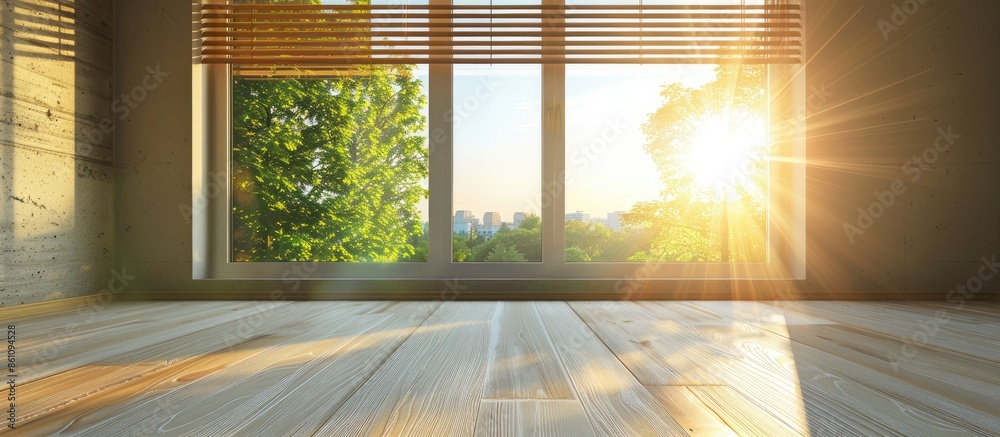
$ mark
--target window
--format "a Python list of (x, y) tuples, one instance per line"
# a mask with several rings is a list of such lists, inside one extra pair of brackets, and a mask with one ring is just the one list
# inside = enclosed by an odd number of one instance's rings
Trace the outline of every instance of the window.
[(494, 3), (481, 0), (405, 2), (202, 0), (195, 9), (195, 198), (207, 198), (206, 208), (194, 208), (195, 278), (280, 278), (290, 262), (317, 262), (312, 278), (478, 279), (804, 278), (804, 169), (804, 129), (794, 110), (804, 99), (801, 28), (803, 11), (796, 1), (733, 0), (666, 2)]
[(453, 131), (454, 135), (453, 229), (452, 250), (454, 262), (542, 262), (542, 250), (539, 196), (542, 182), (541, 81), (541, 65), (454, 65)]
[(568, 66), (566, 78), (566, 200), (565, 223), (567, 262), (762, 262), (766, 260), (767, 158), (765, 70), (761, 65), (701, 65), (681, 64), (666, 66), (631, 65), (589, 66)]
[(320, 261), (325, 262), (379, 262), (426, 261), (426, 235), (422, 224), (426, 222), (427, 206), (426, 68), (393, 65), (375, 66), (354, 75), (337, 78), (266, 78), (233, 76), (231, 87), (231, 153), (230, 157), (232, 262)]

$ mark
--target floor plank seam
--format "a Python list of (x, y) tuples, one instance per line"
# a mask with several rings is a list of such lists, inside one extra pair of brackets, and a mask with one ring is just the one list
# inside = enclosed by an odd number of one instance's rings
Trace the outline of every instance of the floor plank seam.
[[(591, 413), (582, 402), (575, 383), (569, 369), (564, 360), (561, 352), (553, 339), (546, 320), (541, 315), (541, 313), (538, 309), (537, 302), (531, 303), (539, 315), (542, 322), (541, 325), (546, 337), (552, 346), (556, 353), (556, 358), (562, 368), (566, 371), (566, 375), (569, 380), (569, 385), (576, 402), (580, 403), (581, 408), (587, 416), (588, 422), (593, 430), (597, 433), (597, 427), (594, 426), (595, 420)], [(567, 301), (559, 301), (568, 307), (572, 308)]]
[(329, 416), (318, 425), (309, 436), (316, 437), (316, 433), (326, 425), (336, 414), (340, 409), (344, 407), (353, 396), (367, 383), (370, 378), (378, 372), (391, 357), (395, 355), (400, 348), (411, 338), (413, 334), (429, 320), (431, 316), (439, 310), (445, 304), (442, 302), (433, 310), (428, 312), (424, 319), (410, 331), (404, 339), (397, 344), (395, 348), (382, 359), (377, 366), (373, 366), (366, 378), (360, 382), (344, 400), (339, 407), (330, 412)]
[(574, 314), (591, 332), (619, 362), (633, 377), (639, 385), (643, 385), (635, 374), (610, 347), (605, 341), (586, 321), (573, 306), (566, 302), (567, 306), (572, 310)]
[[(56, 409), (60, 406), (73, 402), (77, 402), (96, 394), (140, 380), (149, 375), (136, 375), (132, 377), (122, 380), (115, 384), (99, 388), (78, 396), (53, 408)], [(132, 350), (127, 351), (91, 362), (84, 363), (83, 365), (63, 370), (44, 377), (26, 382), (36, 383), (51, 378), (55, 378), (74, 371), (79, 368), (97, 364), (104, 361), (111, 361), (132, 353)], [(235, 322), (241, 319), (223, 321), (218, 323), (193, 332), (163, 339), (160, 343), (169, 342), (184, 337), (193, 336), (204, 331), (210, 330), (226, 324)], [(154, 368), (150, 369), (151, 373), (160, 371), (174, 363), (173, 361), (167, 361)], [(257, 314), (263, 314), (294, 303), (295, 302), (287, 302), (266, 310)], [(150, 344), (148, 347), (152, 347), (158, 344)], [(159, 333), (153, 333), (152, 335), (159, 335)]]
[[(935, 392), (927, 388), (918, 387), (870, 365), (858, 362), (823, 350), (803, 342), (793, 339), (788, 335), (773, 332), (760, 326), (760, 321), (753, 321), (749, 319), (738, 319), (734, 316), (716, 311), (711, 311), (720, 316), (738, 323), (744, 323), (788, 341), (790, 345), (794, 343), (805, 349), (809, 349), (824, 355), (841, 358), (854, 365), (897, 381), (906, 387), (913, 388), (932, 394), (941, 399), (945, 399), (967, 408), (987, 415), (991, 413), (982, 410), (973, 405), (969, 405), (959, 400), (953, 399), (943, 394)], [(782, 307), (772, 307), (779, 313), (783, 311), (790, 311), (832, 322), (836, 326), (845, 325), (835, 320), (801, 311), (789, 310)], [(895, 391), (877, 390), (883, 395), (888, 398), (902, 401), (904, 395)], [(903, 339), (890, 333), (862, 328), (854, 325), (849, 325), (855, 328), (881, 335), (889, 336), (904, 341)], [(827, 375), (836, 377), (836, 375), (823, 367), (817, 365), (817, 370)], [(950, 353), (955, 353), (971, 356), (973, 355), (949, 349), (944, 349)], [(756, 403), (754, 399), (744, 395), (750, 401)], [(993, 361), (980, 357), (975, 357), (989, 361)]]
[[(829, 318), (800, 310), (782, 307), (773, 307), (779, 311), (788, 311), (807, 316), (814, 317), (831, 322), (831, 326), (848, 326), (855, 329), (892, 338), (904, 343), (910, 340), (890, 332), (873, 328), (843, 323)], [(1000, 361), (992, 358), (974, 354), (968, 351), (948, 347), (931, 343), (924, 343), (920, 345), (921, 348), (932, 349), (951, 354), (958, 354), (995, 363), (1000, 364)], [(803, 343), (785, 336), (779, 333), (774, 334), (784, 337), (801, 345), (805, 346)], [(758, 327), (759, 325), (749, 322), (744, 322)], [(956, 335), (961, 335), (961, 332), (955, 332)], [(774, 332), (764, 328), (760, 328), (770, 332)], [(729, 318), (735, 320), (731, 317), (727, 316)]]
[[(568, 307), (573, 314), (590, 332), (605, 348), (618, 362), (628, 373), (633, 379), (638, 387), (645, 391), (651, 396), (656, 397), (645, 388), (633, 372), (609, 346), (605, 341), (596, 331), (579, 313), (568, 301), (562, 302)], [(588, 419), (591, 420), (592, 427), (596, 434), (600, 428), (595, 423), (589, 411), (584, 404), (584, 412), (588, 415)], [(673, 420), (669, 412), (657, 401), (654, 408), (658, 408), (660, 412)], [(574, 383), (574, 394), (576, 392)]]

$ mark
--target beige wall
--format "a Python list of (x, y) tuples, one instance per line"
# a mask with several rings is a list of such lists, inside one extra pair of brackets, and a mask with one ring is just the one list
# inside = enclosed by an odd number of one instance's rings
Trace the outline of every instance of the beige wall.
[(0, 307), (96, 293), (105, 288), (112, 275), (112, 138), (100, 130), (102, 122), (109, 133), (112, 115), (112, 0), (0, 0)]
[[(797, 282), (766, 283), (628, 282), (623, 290), (661, 291), (696, 290), (695, 296), (723, 296), (732, 289), (747, 297), (756, 290), (783, 290), (798, 296), (882, 295), (904, 292), (926, 292), (943, 298), (946, 291), (977, 273), (981, 257), (1000, 253), (1000, 87), (1000, 29), (1000, 2), (929, 0), (885, 39), (877, 24), (882, 20), (892, 23), (893, 5), (903, 5), (903, 0), (844, 0), (833, 2), (811, 0), (807, 6), (808, 84), (819, 94), (803, 112), (808, 114), (808, 280)], [(279, 283), (242, 281), (191, 281), (191, 230), (180, 209), (191, 202), (190, 43), (188, 2), (167, 0), (132, 0), (116, 2), (116, 93), (132, 87), (141, 80), (145, 67), (159, 65), (172, 74), (115, 132), (117, 264), (136, 277), (126, 293), (132, 296), (264, 296)], [(856, 221), (858, 207), (868, 207), (875, 199), (873, 193), (892, 189), (892, 181), (906, 177), (900, 169), (905, 162), (934, 144), (938, 127), (950, 127), (961, 136), (947, 153), (941, 153), (916, 181), (904, 181), (905, 193), (852, 244), (842, 226)], [(470, 292), (489, 289), (530, 290), (615, 290), (616, 283), (464, 283), (456, 286), (434, 281), (415, 283), (312, 283), (305, 287), (324, 297), (321, 291), (419, 289), (435, 294), (454, 287)], [(1000, 290), (1000, 277), (985, 286), (991, 290)], [(723, 291), (721, 295), (698, 295), (704, 289)]]

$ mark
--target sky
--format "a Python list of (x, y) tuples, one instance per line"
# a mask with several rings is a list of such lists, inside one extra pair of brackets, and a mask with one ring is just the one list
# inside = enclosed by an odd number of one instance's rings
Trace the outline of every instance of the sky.
[[(695, 88), (713, 79), (714, 65), (671, 65), (618, 66), (608, 65), (567, 65), (566, 100), (566, 212), (583, 211), (602, 218), (609, 212), (629, 209), (635, 202), (657, 198), (661, 189), (655, 168), (641, 147), (645, 141), (640, 127), (661, 103), (659, 92), (662, 85), (679, 82)], [(500, 211), (503, 221), (512, 221), (513, 213), (519, 211), (540, 213), (541, 183), (541, 65), (501, 65), (456, 65), (454, 87), (455, 128), (454, 133), (454, 193), (451, 210), (470, 210), (480, 219), (486, 211)], [(602, 4), (641, 4), (639, 0), (566, 0), (567, 5)], [(699, 0), (708, 4), (760, 4), (762, 0)], [(646, 0), (643, 4), (685, 4), (691, 0)], [(427, 66), (422, 64), (415, 73), (423, 80), (426, 96)], [(455, 0), (455, 4), (493, 4), (493, 0)], [(426, 199), (418, 205), (423, 220), (427, 220), (428, 203)], [(323, 4), (348, 4), (348, 0), (323, 0)], [(428, 0), (406, 0), (403, 4), (424, 5)], [(390, 0), (372, 0), (372, 4), (400, 4)]]
[[(597, 218), (617, 210), (629, 210), (634, 203), (657, 198), (661, 189), (655, 168), (642, 148), (645, 140), (640, 127), (662, 103), (659, 93), (662, 85), (679, 82), (695, 88), (713, 79), (713, 65), (603, 66), (568, 65), (566, 85), (566, 212), (583, 211)], [(454, 82), (454, 187), (453, 210), (471, 210), (478, 218), (488, 211), (500, 211), (503, 221), (511, 221), (515, 211), (540, 213), (541, 179), (541, 69), (539, 65), (512, 66), (502, 65), (456, 65)], [(423, 219), (427, 219), (426, 200), (420, 207)], [(426, 68), (417, 70), (426, 85)]]

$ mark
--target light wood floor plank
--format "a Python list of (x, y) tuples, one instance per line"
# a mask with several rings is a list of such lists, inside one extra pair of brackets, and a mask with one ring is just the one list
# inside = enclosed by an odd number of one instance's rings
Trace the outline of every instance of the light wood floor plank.
[(591, 426), (580, 402), (576, 400), (496, 400), (486, 399), (481, 402), (475, 436), (480, 437), (597, 437)]
[[(102, 324), (100, 328), (81, 327), (79, 334), (67, 337), (55, 336), (48, 341), (26, 349), (18, 349), (18, 359), (25, 364), (19, 375), (22, 384), (71, 369), (84, 366), (131, 351), (152, 346), (171, 338), (185, 336), (206, 328), (242, 318), (260, 312), (253, 302), (214, 302), (189, 308), (182, 308), (175, 312), (172, 305), (164, 305), (157, 314), (141, 319), (130, 319), (109, 326)], [(170, 317), (162, 316), (170, 313)]]
[[(630, 371), (642, 385), (662, 385), (681, 384), (686, 381), (679, 373), (661, 361), (656, 353), (652, 352), (649, 348), (646, 339), (637, 338), (623, 328), (623, 324), (633, 322), (620, 316), (616, 317), (608, 313), (605, 303), (585, 302), (572, 302), (568, 303), (579, 316), (599, 337)], [(629, 302), (615, 303), (621, 306), (628, 306)]]
[(926, 338), (926, 343), (945, 349), (963, 353), (1000, 363), (1000, 348), (996, 347), (1000, 339), (1000, 325), (989, 327), (977, 327), (967, 323), (950, 323), (942, 326), (931, 335), (918, 334), (927, 330), (921, 323), (927, 324), (932, 319), (924, 318), (916, 318), (903, 312), (887, 309), (876, 304), (856, 302), (781, 302), (775, 304), (780, 308), (824, 318), (846, 325), (854, 326), (898, 337), (902, 339)]
[(546, 334), (536, 308), (532, 302), (499, 302), (492, 318), (492, 330), (490, 365), (483, 397), (487, 399), (574, 399), (568, 376), (558, 360), (554, 346)]
[(383, 318), (367, 317), (359, 318), (358, 323), (351, 325), (353, 329), (342, 334), (339, 346), (330, 348), (326, 354), (319, 355), (273, 384), (240, 384), (239, 389), (256, 394), (237, 405), (227, 406), (227, 410), (215, 412), (209, 423), (191, 431), (187, 435), (222, 435), (261, 436), (265, 437), (310, 435), (323, 425), (336, 410), (358, 389), (441, 303), (435, 302), (408, 302), (390, 311), (373, 312)]
[(599, 435), (628, 436), (687, 435), (684, 429), (665, 412), (652, 394), (645, 390), (628, 370), (565, 302), (538, 302), (537, 306), (547, 329), (572, 380), (578, 397)]
[[(817, 426), (851, 423), (856, 433), (868, 433), (874, 430), (877, 434), (900, 433), (904, 435), (966, 435), (971, 432), (983, 435), (1000, 435), (1000, 422), (995, 417), (903, 382), (892, 375), (880, 372), (828, 353), (794, 342), (787, 360), (793, 365), (799, 381), (806, 414), (810, 416), (810, 425)], [(788, 338), (733, 319), (731, 327), (747, 333), (767, 333), (759, 337), (761, 345), (787, 344)], [(836, 405), (837, 414), (833, 417), (822, 411), (824, 406)]]
[[(947, 313), (949, 317), (954, 317), (961, 318), (966, 316), (970, 317), (985, 316), (987, 322), (993, 323), (997, 323), (997, 316), (1000, 316), (1000, 306), (993, 302), (987, 302), (983, 301), (977, 302), (973, 301), (962, 303), (964, 304), (930, 301), (905, 301), (901, 302), (893, 302), (892, 305), (916, 308), (934, 312), (939, 311), (943, 311)], [(878, 304), (886, 304), (883, 301)]]
[[(159, 318), (163, 311), (173, 311), (182, 312), (196, 309), (205, 310), (205, 306), (195, 302), (174, 302), (167, 305), (128, 303), (110, 303), (106, 305), (89, 306), (73, 310), (62, 311), (55, 315), (46, 315), (17, 322), (17, 328), (22, 334), (19, 348), (25, 351), (53, 342), (53, 338), (70, 342), (85, 337), (89, 334), (117, 327), (128, 326), (144, 320), (153, 320)], [(212, 307), (221, 307), (223, 303), (213, 303)]]
[(794, 341), (892, 376), (911, 385), (930, 391), (968, 406), (996, 416), (1000, 416), (1000, 403), (997, 398), (1000, 393), (1000, 379), (997, 374), (997, 367), (992, 362), (968, 355), (951, 353), (932, 346), (913, 349), (898, 338), (853, 327), (839, 326), (814, 326), (789, 328), (789, 338)]
[(235, 347), (247, 340), (278, 333), (293, 321), (319, 314), (304, 309), (304, 304), (284, 305), (263, 307), (261, 312), (253, 317), (235, 320), (211, 327), (185, 336), (163, 339), (160, 343), (137, 349), (84, 366), (76, 367), (61, 373), (24, 384), (22, 395), (18, 397), (18, 413), (22, 421), (29, 421), (41, 414), (49, 414), (55, 409), (94, 393), (112, 388), (136, 379), (145, 377), (168, 366)]
[[(745, 321), (814, 348), (891, 375), (913, 385), (992, 414), (1000, 414), (1000, 406), (995, 405), (995, 393), (1000, 392), (1000, 382), (993, 376), (997, 365), (991, 361), (968, 355), (955, 353), (925, 344), (917, 344), (912, 341), (879, 332), (847, 325), (827, 322), (808, 325), (794, 325), (781, 322), (798, 316), (796, 312), (782, 309), (763, 303), (744, 302), (732, 304), (742, 309), (725, 316)], [(868, 303), (875, 307), (895, 308), (912, 312), (909, 317), (925, 321), (934, 317), (935, 306), (922, 302), (888, 303)], [(997, 319), (978, 314), (966, 318), (964, 322), (976, 324), (989, 323)], [(713, 310), (727, 308), (727, 303), (707, 302), (691, 302), (692, 306), (707, 307)]]
[(115, 302), (101, 303), (96, 301), (88, 305), (61, 310), (1, 319), (5, 324), (14, 324), (31, 332), (46, 332), (57, 329), (68, 324), (82, 325), (88, 323), (93, 323), (105, 317), (116, 317), (124, 315), (131, 311), (156, 310), (158, 302)]
[(679, 301), (675, 302), (653, 302), (648, 305), (655, 307), (667, 307), (688, 317), (686, 324), (717, 324), (721, 322), (725, 323), (733, 319), (751, 323), (763, 328), (773, 324), (780, 326), (820, 325), (832, 325), (837, 323), (824, 318), (784, 310), (775, 307), (766, 302), (740, 301)]
[(796, 434), (809, 435), (815, 431), (828, 435), (863, 435), (853, 431), (851, 426), (837, 424), (837, 413), (821, 409), (809, 412), (803, 401), (792, 344), (786, 339), (777, 339), (775, 334), (745, 323), (728, 319), (718, 314), (710, 315), (691, 314), (691, 309), (674, 302), (667, 302), (657, 308), (662, 320), (655, 322), (647, 322), (633, 329), (660, 333), (663, 337), (678, 332), (686, 332), (699, 337), (704, 341), (694, 342), (681, 352), (697, 361), (719, 377), (725, 384), (756, 404), (775, 419), (781, 421)]
[(252, 337), (232, 348), (226, 348), (178, 362), (114, 388), (98, 392), (18, 427), (29, 435), (91, 435), (96, 436), (129, 435), (147, 435), (158, 431), (173, 435), (179, 434), (164, 425), (178, 416), (190, 412), (196, 405), (195, 414), (212, 415), (215, 408), (196, 404), (214, 394), (226, 393), (226, 403), (250, 396), (232, 388), (249, 379), (269, 377), (273, 371), (315, 351), (318, 343), (349, 322), (348, 315), (357, 309), (358, 304), (326, 303), (300, 304), (297, 316), (288, 318), (271, 332)]
[[(657, 322), (660, 318), (656, 311), (645, 304), (633, 302), (602, 302), (598, 303), (570, 304), (608, 346), (637, 377), (644, 385), (719, 385), (724, 384), (713, 371), (706, 365), (706, 361), (693, 359), (686, 351), (692, 348), (713, 349), (718, 353), (725, 353), (722, 349), (716, 347), (711, 343), (683, 329), (677, 329), (667, 333), (656, 329), (648, 329), (650, 322)], [(661, 378), (641, 379), (637, 376), (650, 374), (656, 374), (664, 377), (662, 383), (657, 382)], [(660, 373), (660, 369), (669, 369), (669, 374)], [(605, 336), (610, 332), (616, 332), (613, 336)]]
[(775, 418), (749, 399), (727, 386), (694, 386), (688, 387), (691, 392), (725, 421), (734, 430), (741, 436), (775, 437), (784, 436), (797, 436), (797, 432), (793, 430), (784, 422)]
[(445, 302), (396, 351), (329, 419), (315, 434), (325, 436), (397, 435), (438, 437), (443, 436), (467, 436), (473, 434), (478, 413), (489, 353), (491, 318), (497, 304), (490, 302)]
[[(879, 436), (1000, 435), (1000, 379), (1000, 314), (995, 303), (969, 301), (962, 310), (943, 302), (694, 302), (301, 302), (262, 307), (259, 302), (187, 302), (115, 303), (101, 305), (98, 313), (63, 311), (18, 317), (18, 430), (4, 435), (255, 435), (442, 436), (501, 435), (766, 435)], [(941, 310), (950, 317), (935, 330), (930, 322)]]
[(647, 386), (646, 388), (657, 397), (664, 409), (692, 436), (696, 437), (739, 436), (736, 432), (711, 408), (695, 395), (692, 389), (697, 387), (677, 386)]
[(888, 310), (899, 311), (903, 316), (919, 320), (926, 320), (938, 318), (945, 320), (944, 324), (953, 329), (975, 332), (980, 335), (991, 336), (995, 338), (1000, 338), (1000, 324), (998, 324), (997, 315), (979, 310), (976, 308), (987, 308), (983, 305), (965, 305), (960, 308), (956, 305), (942, 305), (926, 302), (886, 302), (879, 305)]

